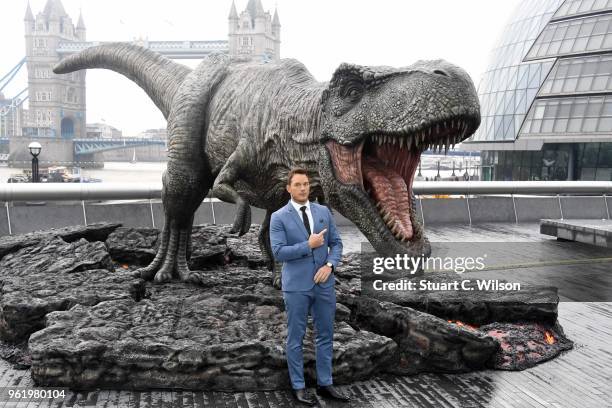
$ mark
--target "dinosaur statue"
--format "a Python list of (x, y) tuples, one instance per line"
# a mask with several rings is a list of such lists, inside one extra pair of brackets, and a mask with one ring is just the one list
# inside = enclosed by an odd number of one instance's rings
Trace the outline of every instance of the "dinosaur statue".
[(83, 69), (102, 68), (113, 70), (136, 82), (149, 96), (167, 119), (169, 140), (167, 169), (163, 174), (162, 200), (165, 216), (160, 244), (154, 260), (140, 271), (142, 278), (163, 282), (176, 278), (186, 281), (197, 279), (187, 265), (191, 231), (195, 212), (211, 188), (214, 196), (238, 207), (231, 232), (245, 235), (251, 224), (251, 206), (267, 209), (259, 237), (260, 247), (269, 260), (269, 268), (274, 269), (269, 239), (270, 215), (285, 204), (289, 197), (285, 188), (287, 171), (294, 166), (308, 169), (311, 181), (311, 197), (337, 210), (357, 226), (378, 253), (388, 256), (405, 253), (413, 256), (430, 255), (430, 246), (416, 217), (412, 180), (422, 152), (429, 147), (442, 151), (472, 135), (480, 124), (480, 108), (474, 85), (466, 71), (442, 60), (419, 61), (408, 67), (364, 66), (343, 63), (335, 71), (330, 82), (317, 82), (303, 64), (293, 59), (284, 59), (277, 63), (261, 63), (214, 53), (193, 70), (137, 45), (125, 43), (110, 43), (92, 47), (64, 59), (53, 68), (57, 75)]

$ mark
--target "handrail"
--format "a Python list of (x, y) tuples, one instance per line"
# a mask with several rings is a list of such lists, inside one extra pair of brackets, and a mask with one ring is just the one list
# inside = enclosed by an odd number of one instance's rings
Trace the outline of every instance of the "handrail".
[(612, 181), (443, 181), (423, 182), (415, 181), (413, 184), (413, 192), (418, 195), (425, 194), (539, 194), (578, 194), (582, 193), (589, 194), (612, 194)]
[[(55, 201), (68, 200), (106, 200), (129, 199), (161, 199), (162, 183), (0, 183), (0, 201), (45, 200)], [(602, 181), (439, 181), (428, 182), (415, 181), (413, 185), (413, 190), (416, 195), (433, 194), (579, 194), (589, 194), (612, 195), (612, 182)]]
[(0, 186), (0, 201), (46, 200), (54, 201), (73, 200), (100, 200), (143, 199), (152, 199), (161, 198), (162, 183), (2, 183)]

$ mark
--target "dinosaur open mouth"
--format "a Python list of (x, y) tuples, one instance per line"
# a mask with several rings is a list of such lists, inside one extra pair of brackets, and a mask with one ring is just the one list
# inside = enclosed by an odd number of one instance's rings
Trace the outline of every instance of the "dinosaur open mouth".
[(414, 236), (412, 205), (411, 199), (413, 178), (420, 161), (421, 152), (428, 149), (447, 152), (450, 147), (467, 138), (474, 128), (469, 118), (459, 117), (422, 126), (414, 131), (381, 133), (369, 135), (353, 145), (342, 145), (331, 139), (326, 144), (331, 157), (336, 178), (340, 183), (358, 185), (369, 198), (371, 203), (391, 233), (398, 241), (405, 242), (412, 240)]

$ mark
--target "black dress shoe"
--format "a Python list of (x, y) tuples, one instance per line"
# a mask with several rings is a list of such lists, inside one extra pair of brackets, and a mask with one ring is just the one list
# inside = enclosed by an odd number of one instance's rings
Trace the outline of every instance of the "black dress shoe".
[(317, 393), (322, 396), (345, 402), (347, 402), (351, 399), (347, 395), (343, 394), (332, 385), (326, 386), (317, 386)]
[(303, 389), (293, 390), (293, 394), (295, 399), (299, 402), (306, 405), (313, 406), (317, 403), (316, 402), (315, 398), (308, 393), (306, 391), (304, 387)]

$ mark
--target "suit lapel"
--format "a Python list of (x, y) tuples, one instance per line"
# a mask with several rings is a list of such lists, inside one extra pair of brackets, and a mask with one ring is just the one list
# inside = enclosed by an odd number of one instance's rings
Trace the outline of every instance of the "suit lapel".
[[(290, 216), (296, 223), (298, 227), (306, 238), (307, 239), (309, 238), (308, 234), (303, 222), (301, 215), (297, 213), (290, 200), (289, 201), (287, 205), (287, 210), (290, 214)], [(311, 212), (312, 210), (312, 205), (311, 207)]]
[(313, 233), (317, 233), (320, 232), (320, 226), (318, 226), (318, 215), (316, 207), (315, 207), (312, 202), (310, 205), (311, 215), (312, 213), (313, 223), (312, 228), (311, 228)]

